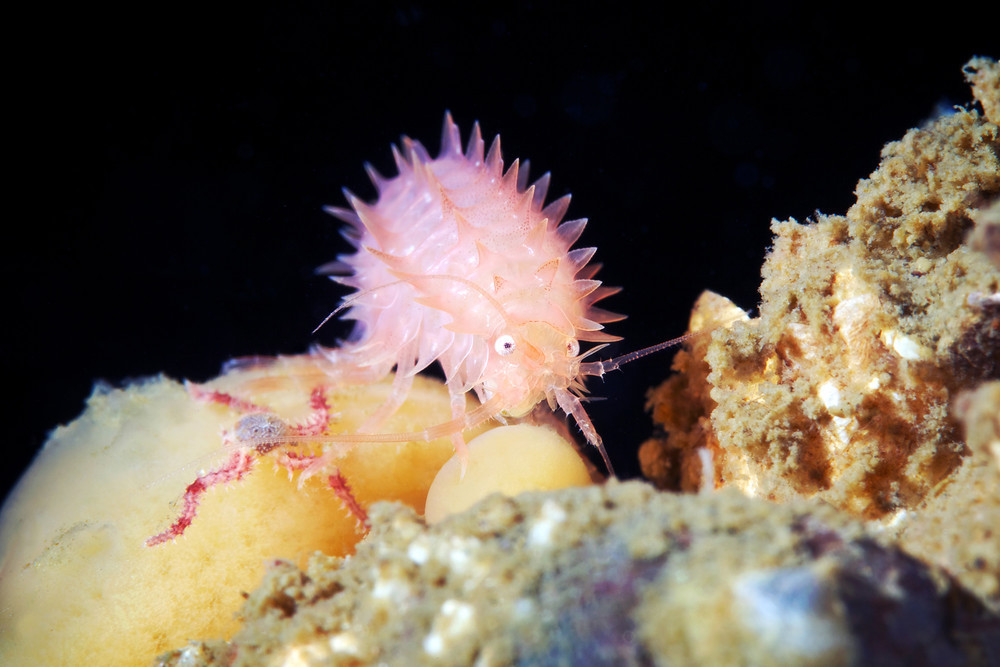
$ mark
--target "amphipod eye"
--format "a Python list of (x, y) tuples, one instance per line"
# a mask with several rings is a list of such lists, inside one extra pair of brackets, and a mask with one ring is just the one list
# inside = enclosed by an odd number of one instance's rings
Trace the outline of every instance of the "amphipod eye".
[(504, 334), (497, 338), (494, 345), (496, 352), (502, 356), (506, 356), (514, 352), (516, 345), (514, 338), (508, 334)]
[(566, 348), (567, 356), (571, 357), (575, 357), (579, 353), (580, 347), (578, 341), (575, 339), (570, 339), (567, 341)]

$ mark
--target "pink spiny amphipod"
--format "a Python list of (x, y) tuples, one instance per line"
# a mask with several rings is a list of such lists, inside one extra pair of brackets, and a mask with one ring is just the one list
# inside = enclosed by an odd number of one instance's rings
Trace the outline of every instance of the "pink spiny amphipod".
[[(570, 249), (585, 227), (586, 219), (561, 222), (571, 199), (568, 195), (544, 205), (550, 174), (527, 186), (528, 164), (513, 163), (504, 174), (498, 136), (486, 154), (477, 122), (463, 153), (458, 127), (446, 113), (439, 155), (433, 159), (420, 143), (403, 137), (403, 152), (392, 146), (399, 175), (387, 179), (365, 165), (379, 198), (370, 205), (344, 190), (353, 210), (333, 207), (326, 210), (350, 225), (343, 233), (358, 251), (320, 268), (354, 290), (333, 314), (348, 308), (345, 318), (357, 320), (352, 335), (338, 348), (317, 348), (331, 363), (332, 376), (367, 383), (396, 370), (390, 397), (361, 429), (371, 434), (404, 402), (416, 374), (437, 360), (443, 370), (451, 400), (453, 421), (423, 433), (425, 437), (450, 434), (457, 452), (464, 456), (463, 430), (489, 418), (522, 417), (543, 400), (573, 416), (588, 441), (597, 447), (611, 470), (604, 448), (580, 400), (584, 393), (583, 375), (602, 375), (611, 365), (581, 362), (598, 347), (581, 354), (579, 342), (605, 342), (619, 339), (602, 332), (603, 324), (624, 318), (594, 306), (597, 301), (618, 291), (593, 278), (600, 265), (589, 263), (596, 248)], [(465, 393), (473, 389), (483, 405), (465, 415)]]

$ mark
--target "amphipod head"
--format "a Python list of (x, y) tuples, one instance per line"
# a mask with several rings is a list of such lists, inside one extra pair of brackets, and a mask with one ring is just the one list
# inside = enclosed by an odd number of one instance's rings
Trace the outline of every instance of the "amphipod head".
[(547, 400), (554, 409), (556, 389), (583, 390), (583, 385), (577, 380), (581, 358), (577, 338), (560, 331), (546, 322), (530, 321), (500, 330), (492, 339), (481, 387), (482, 399), (498, 396), (502, 407), (501, 415), (512, 417), (523, 417), (543, 400)]

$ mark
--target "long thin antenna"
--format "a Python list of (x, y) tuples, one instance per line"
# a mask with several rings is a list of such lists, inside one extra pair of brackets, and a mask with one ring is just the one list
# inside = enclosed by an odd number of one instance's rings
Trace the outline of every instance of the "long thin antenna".
[(710, 333), (714, 329), (693, 332), (638, 350), (604, 361), (589, 362), (580, 364), (580, 374), (602, 376), (606, 373), (615, 370), (626, 364), (651, 354), (673, 347), (699, 335)]
[[(703, 327), (678, 337), (604, 361), (581, 363), (579, 367), (579, 374), (603, 377), (605, 373), (615, 370), (626, 364), (651, 354), (673, 347), (699, 336), (711, 334), (720, 328), (727, 328), (739, 320), (748, 320), (748, 313), (740, 309), (726, 300), (727, 302), (738, 314), (730, 318), (726, 323)], [(600, 348), (595, 348), (586, 354), (589, 354)]]

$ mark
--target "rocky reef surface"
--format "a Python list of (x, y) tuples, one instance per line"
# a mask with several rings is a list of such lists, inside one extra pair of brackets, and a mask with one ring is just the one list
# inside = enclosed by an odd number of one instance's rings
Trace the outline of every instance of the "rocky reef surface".
[(773, 221), (774, 243), (762, 269), (760, 316), (750, 319), (719, 295), (705, 295), (695, 307), (693, 330), (732, 325), (696, 339), (674, 360), (676, 374), (651, 394), (650, 405), (663, 434), (645, 443), (640, 454), (645, 474), (663, 489), (737, 488), (749, 496), (784, 502), (815, 497), (898, 538), (910, 553), (946, 569), (995, 611), (1000, 610), (1000, 421), (1000, 151), (1000, 69), (995, 62), (979, 57), (965, 67), (983, 111), (958, 108), (884, 147), (880, 167), (856, 187), (857, 201), (844, 215), (820, 215), (806, 224)]
[(410, 508), (382, 503), (374, 507), (373, 530), (353, 557), (344, 560), (317, 555), (304, 571), (289, 563), (276, 563), (242, 609), (243, 627), (230, 642), (193, 643), (163, 658), (166, 665), (226, 664), (571, 665), (733, 664), (812, 665), (869, 664), (959, 665), (987, 650), (988, 634), (955, 615), (965, 612), (941, 593), (944, 585), (918, 560), (866, 533), (862, 526), (829, 507), (805, 503), (777, 505), (747, 498), (733, 489), (707, 495), (663, 494), (640, 482), (609, 483), (605, 486), (529, 493), (511, 499), (495, 495), (466, 512), (429, 527)]

